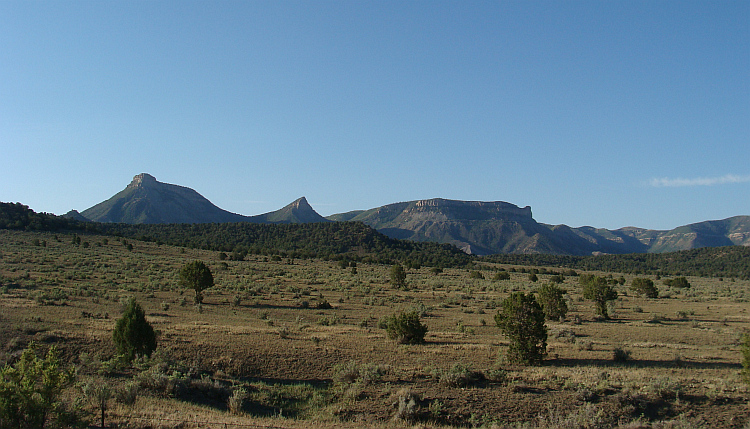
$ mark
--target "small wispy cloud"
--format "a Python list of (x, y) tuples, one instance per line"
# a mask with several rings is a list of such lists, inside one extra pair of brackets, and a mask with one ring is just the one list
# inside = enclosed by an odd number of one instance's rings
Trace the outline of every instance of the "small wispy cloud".
[(740, 183), (750, 182), (750, 175), (741, 176), (739, 175), (728, 174), (723, 176), (715, 177), (683, 178), (652, 178), (649, 182), (650, 186), (655, 187), (677, 187), (700, 186), (712, 186), (716, 185)]

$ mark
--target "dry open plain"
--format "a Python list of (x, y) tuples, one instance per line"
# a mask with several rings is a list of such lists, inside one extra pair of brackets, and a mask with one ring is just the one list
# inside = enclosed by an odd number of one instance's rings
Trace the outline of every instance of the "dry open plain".
[[(747, 428), (750, 421), (750, 389), (740, 379), (740, 336), (750, 330), (750, 282), (746, 280), (689, 277), (690, 289), (671, 289), (656, 280), (661, 296), (658, 300), (636, 297), (628, 288), (633, 276), (625, 275), (611, 321), (596, 320), (592, 302), (583, 300), (576, 276), (565, 277), (570, 310), (564, 321), (549, 323), (548, 355), (541, 367), (510, 366), (504, 360), (507, 341), (493, 321), (500, 301), (512, 291), (534, 289), (551, 275), (538, 273), (538, 282), (529, 281), (528, 267), (486, 265), (478, 267), (485, 279), (472, 279), (466, 269), (446, 269), (437, 275), (427, 267), (407, 272), (408, 291), (390, 287), (388, 266), (361, 264), (343, 269), (338, 262), (251, 255), (244, 261), (222, 261), (217, 253), (100, 236), (81, 235), (81, 244), (75, 244), (73, 235), (2, 230), (0, 240), (0, 364), (13, 361), (32, 340), (44, 348), (56, 344), (67, 365), (77, 367), (79, 381), (105, 382), (134, 395), (111, 399), (106, 425), (131, 428), (246, 427), (439, 427), (443, 426), (551, 428), (639, 427), (690, 428)], [(157, 354), (132, 366), (119, 365), (113, 357), (112, 330), (127, 297), (136, 297), (159, 335)], [(399, 345), (388, 339), (377, 322), (386, 316), (409, 309), (418, 310), (429, 329), (425, 345)], [(217, 286), (207, 291), (203, 306), (192, 305), (193, 294), (177, 285), (177, 271), (189, 261), (204, 260), (211, 268)], [(490, 280), (499, 268), (511, 271), (511, 280)], [(626, 360), (613, 360), (615, 350), (625, 351)], [(80, 396), (78, 389), (68, 391), (71, 400)]]

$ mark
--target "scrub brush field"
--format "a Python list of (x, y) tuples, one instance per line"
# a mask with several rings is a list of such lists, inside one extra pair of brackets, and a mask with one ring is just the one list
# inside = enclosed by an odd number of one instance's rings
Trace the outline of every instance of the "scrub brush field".
[[(750, 421), (750, 387), (741, 379), (742, 336), (750, 331), (750, 281), (744, 279), (688, 277), (689, 287), (669, 286), (671, 277), (644, 276), (658, 287), (659, 298), (643, 298), (630, 288), (635, 275), (478, 262), (468, 269), (406, 267), (406, 287), (396, 287), (391, 280), (391, 266), (312, 259), (293, 259), (277, 255), (250, 255), (237, 262), (219, 253), (108, 236), (0, 230), (0, 365), (13, 365), (24, 350), (34, 343), (40, 356), (53, 345), (59, 352), (62, 367), (74, 369), (76, 382), (66, 389), (61, 400), (74, 404), (98, 426), (102, 404), (87, 399), (85, 385), (107, 384), (113, 393), (105, 398), (105, 426), (127, 428), (254, 427), (295, 428), (371, 427), (624, 428), (746, 428)], [(566, 292), (567, 314), (561, 320), (547, 321), (547, 354), (541, 366), (520, 366), (506, 360), (509, 340), (494, 322), (503, 301), (513, 292), (534, 292), (554, 279)], [(118, 358), (111, 333), (131, 297), (144, 309), (146, 318), (156, 331), (158, 346), (152, 356), (127, 363)], [(416, 312), (428, 330), (423, 344), (399, 344), (388, 337), (383, 321), (402, 312)], [(596, 316), (594, 303), (583, 296), (580, 274), (593, 274), (612, 280), (618, 296), (609, 303), (609, 320)], [(194, 291), (180, 286), (178, 273), (188, 262), (203, 261), (212, 271), (214, 286), (204, 291), (203, 303), (194, 305)]]

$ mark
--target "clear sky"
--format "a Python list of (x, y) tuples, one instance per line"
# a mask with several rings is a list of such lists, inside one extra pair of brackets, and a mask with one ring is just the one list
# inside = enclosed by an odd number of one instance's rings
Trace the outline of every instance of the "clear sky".
[(0, 201), (21, 202), (38, 211), (62, 214), (71, 209), (84, 210), (123, 190), (136, 174), (148, 172), (160, 181), (191, 187), (221, 208), (248, 216), (276, 210), (303, 195), (323, 215), (418, 199), (441, 198), (506, 202), (531, 207), (537, 222), (612, 228), (628, 226), (663, 229), (705, 220), (750, 214), (750, 1), (667, 0), (527, 1), (18, 1), (0, 0)]

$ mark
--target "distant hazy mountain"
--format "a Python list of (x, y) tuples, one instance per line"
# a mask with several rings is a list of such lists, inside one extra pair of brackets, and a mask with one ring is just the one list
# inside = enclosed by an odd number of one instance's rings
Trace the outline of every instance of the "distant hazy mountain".
[(369, 210), (355, 211), (329, 216), (328, 220), (343, 221), (360, 221), (391, 237), (420, 241), (433, 241), (453, 244), (467, 252), (481, 255), (497, 253), (549, 253), (582, 255), (596, 253), (631, 253), (676, 251), (700, 247), (734, 245), (750, 245), (750, 216), (738, 216), (724, 220), (703, 222), (665, 231), (650, 230), (632, 227), (615, 230), (599, 229), (591, 227), (572, 228), (565, 225), (544, 225), (533, 220), (530, 206), (522, 208), (506, 202), (459, 201), (440, 199), (432, 199), (391, 204)]
[(548, 225), (535, 222), (529, 206), (521, 208), (508, 202), (488, 202), (435, 199), (396, 203), (368, 210), (360, 210), (323, 217), (316, 212), (303, 197), (277, 211), (255, 216), (244, 216), (221, 209), (190, 188), (158, 182), (153, 176), (144, 173), (136, 176), (126, 188), (109, 199), (80, 213), (71, 210), (65, 217), (100, 222), (143, 223), (213, 223), (236, 222), (271, 223), (309, 223), (335, 221), (360, 221), (393, 238), (453, 244), (468, 253), (483, 255), (498, 253), (544, 253), (581, 255), (601, 253), (628, 253), (665, 252), (704, 247), (735, 245), (750, 246), (750, 216), (738, 216), (723, 220), (707, 221), (679, 227), (669, 231), (653, 230), (631, 227), (612, 230), (590, 227), (571, 228), (565, 225)]
[(302, 197), (281, 209), (273, 212), (251, 217), (255, 222), (264, 223), (310, 223), (329, 222), (329, 220), (320, 215), (310, 206), (305, 197)]
[(682, 226), (660, 234), (651, 241), (650, 252), (664, 252), (703, 247), (714, 247), (734, 245), (750, 246), (750, 216), (736, 216), (722, 220), (706, 221)]
[(547, 226), (538, 223), (533, 219), (530, 207), (520, 208), (510, 203), (499, 202), (460, 201), (441, 199), (431, 199), (391, 204), (370, 210), (352, 212), (330, 216), (330, 220), (360, 221), (393, 238), (448, 243), (455, 245), (468, 253), (479, 254), (504, 253), (527, 253), (540, 251), (546, 253), (567, 253), (563, 243), (557, 243), (555, 235)]
[(132, 181), (126, 188), (109, 199), (90, 208), (79, 214), (73, 210), (65, 216), (80, 219), (80, 217), (97, 222), (116, 222), (136, 224), (141, 223), (213, 223), (236, 222), (272, 223), (294, 223), (327, 222), (327, 220), (314, 211), (309, 205), (304, 197), (277, 211), (256, 216), (245, 216), (229, 212), (216, 206), (193, 189), (181, 186), (159, 182), (151, 175), (144, 173), (134, 176)]

